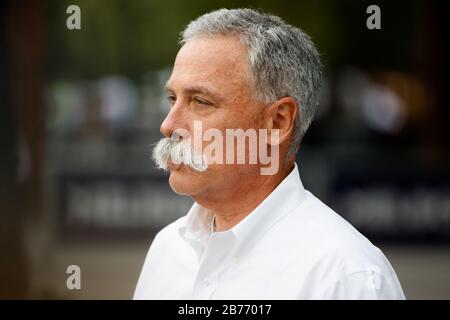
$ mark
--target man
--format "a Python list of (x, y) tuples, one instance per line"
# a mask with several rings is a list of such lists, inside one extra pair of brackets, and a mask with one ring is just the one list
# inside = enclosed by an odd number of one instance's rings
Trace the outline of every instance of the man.
[[(394, 271), (381, 251), (343, 219), (304, 188), (294, 159), (301, 140), (313, 118), (321, 79), (321, 66), (318, 53), (309, 37), (299, 29), (284, 23), (280, 18), (250, 9), (222, 9), (204, 15), (189, 24), (182, 34), (182, 46), (176, 58), (172, 74), (166, 85), (170, 110), (160, 129), (165, 137), (157, 144), (153, 155), (159, 167), (170, 171), (169, 184), (176, 193), (191, 196), (196, 202), (187, 214), (159, 232), (151, 245), (134, 295), (134, 299), (404, 299), (402, 289)], [(257, 137), (258, 149), (270, 148), (264, 161), (261, 152), (255, 163), (254, 135), (249, 134), (257, 131), (267, 133)], [(246, 132), (244, 145), (232, 144), (238, 140), (237, 132), (229, 139), (231, 128)], [(212, 135), (205, 132), (213, 132), (216, 140), (214, 151), (205, 156)], [(246, 152), (241, 161), (236, 160), (240, 152)], [(268, 164), (275, 169), (265, 173)]]

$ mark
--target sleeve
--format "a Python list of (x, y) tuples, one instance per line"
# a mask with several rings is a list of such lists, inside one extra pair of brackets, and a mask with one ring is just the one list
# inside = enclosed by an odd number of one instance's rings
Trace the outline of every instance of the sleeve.
[(365, 271), (360, 271), (349, 274), (332, 283), (324, 292), (323, 299), (334, 300), (404, 300), (405, 298), (401, 287), (396, 279), (389, 279), (377, 272), (370, 270)]

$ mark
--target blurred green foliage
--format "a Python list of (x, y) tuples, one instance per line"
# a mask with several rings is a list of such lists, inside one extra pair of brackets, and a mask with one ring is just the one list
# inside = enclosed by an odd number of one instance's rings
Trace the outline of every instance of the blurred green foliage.
[[(366, 7), (373, 2), (366, 1), (332, 0), (294, 1), (254, 0), (250, 1), (230, 0), (209, 1), (205, 0), (75, 0), (48, 0), (46, 6), (48, 38), (48, 74), (51, 79), (76, 77), (87, 78), (95, 78), (100, 75), (116, 73), (135, 78), (150, 70), (172, 64), (178, 49), (177, 41), (180, 33), (189, 22), (205, 12), (224, 7), (228, 8), (247, 7), (258, 8), (280, 16), (286, 21), (303, 29), (312, 36), (322, 54), (325, 64), (333, 66), (344, 64), (357, 64), (365, 66), (377, 66), (401, 68), (409, 68), (413, 61), (414, 36), (420, 7), (418, 1), (393, 1), (380, 4), (382, 15), (382, 30), (370, 31), (366, 29)], [(66, 8), (73, 3), (81, 7), (81, 30), (71, 31), (66, 28)]]

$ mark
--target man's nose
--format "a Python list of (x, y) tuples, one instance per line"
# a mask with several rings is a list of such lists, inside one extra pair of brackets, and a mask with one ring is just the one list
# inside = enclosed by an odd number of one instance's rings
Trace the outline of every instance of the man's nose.
[(186, 119), (185, 115), (183, 113), (181, 104), (177, 103), (172, 106), (169, 112), (164, 120), (161, 125), (160, 131), (165, 137), (170, 138), (176, 132), (179, 136), (184, 136), (184, 134), (180, 134), (180, 132), (184, 132), (187, 130)]

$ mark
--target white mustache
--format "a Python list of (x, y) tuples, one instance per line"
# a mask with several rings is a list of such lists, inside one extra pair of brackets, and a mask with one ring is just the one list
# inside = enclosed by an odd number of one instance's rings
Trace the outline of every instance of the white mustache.
[(168, 169), (168, 161), (170, 160), (176, 164), (184, 164), (188, 166), (194, 170), (202, 172), (208, 168), (208, 164), (200, 153), (196, 152), (188, 140), (184, 139), (180, 141), (173, 140), (169, 138), (162, 138), (157, 144), (153, 150), (152, 157), (158, 168), (167, 171)]

